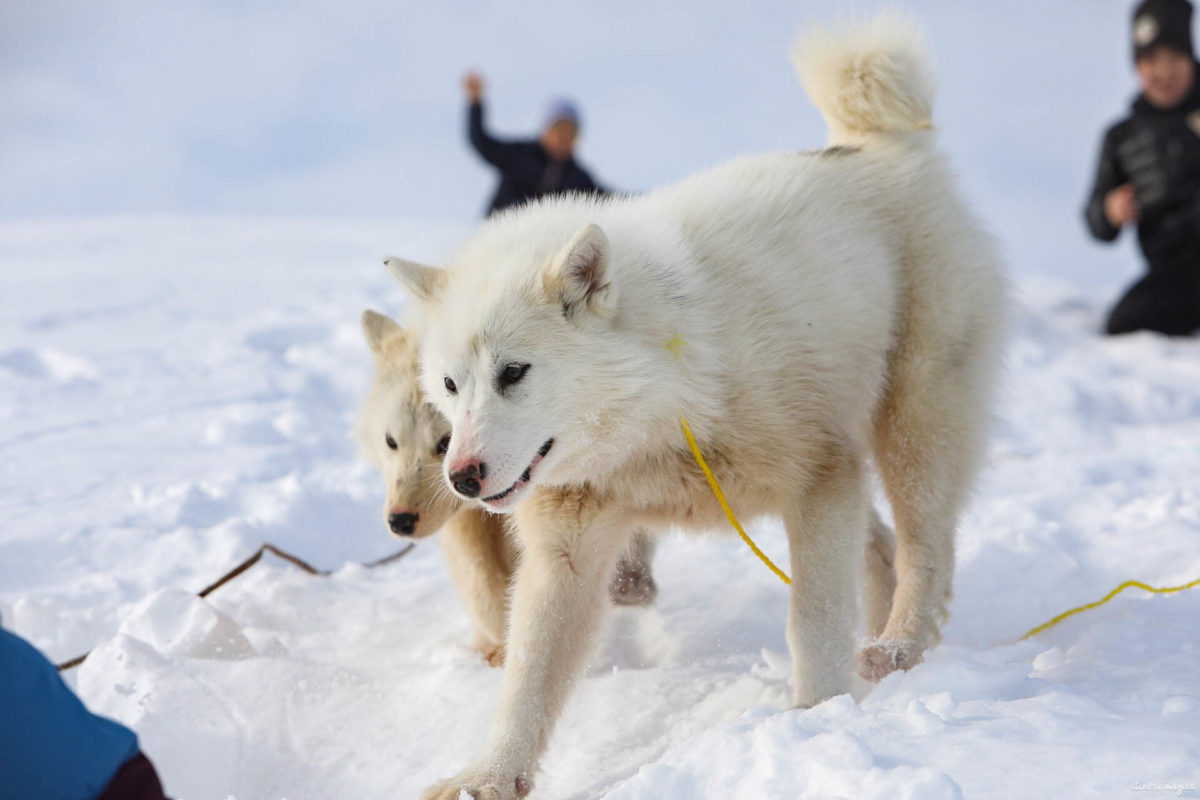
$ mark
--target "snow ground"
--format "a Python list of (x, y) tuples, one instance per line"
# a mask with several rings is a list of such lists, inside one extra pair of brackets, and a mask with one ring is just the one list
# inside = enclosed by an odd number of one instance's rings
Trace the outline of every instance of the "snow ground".
[[(460, 227), (334, 224), (270, 220), (127, 217), (102, 221), (0, 222), (0, 610), (4, 623), (58, 661), (97, 647), (71, 679), (89, 706), (134, 726), (172, 794), (185, 800), (409, 797), (464, 765), (482, 743), (501, 677), (470, 650), (469, 627), (432, 540), (399, 562), (370, 572), (355, 565), (396, 549), (381, 521), (382, 486), (356, 456), (347, 432), (368, 378), (369, 360), (356, 320), (366, 306), (400, 314), (404, 299), (377, 261), (387, 251), (435, 260), (464, 232)], [(943, 644), (911, 673), (890, 676), (859, 703), (843, 695), (809, 711), (788, 710), (785, 589), (732, 535), (666, 539), (655, 558), (661, 598), (655, 608), (615, 612), (545, 759), (535, 796), (548, 799), (1165, 797), (1200, 795), (1200, 589), (1169, 596), (1126, 595), (1029, 642), (1016, 641), (1025, 630), (1069, 607), (1098, 598), (1127, 577), (1167, 586), (1200, 577), (1200, 342), (1139, 335), (1113, 341), (1094, 336), (1108, 293), (1028, 276), (1020, 277), (1009, 376), (989, 469), (962, 528), (953, 615)], [(337, 573), (315, 579), (271, 558), (206, 601), (190, 596), (263, 542), (269, 540)], [(756, 538), (774, 556), (786, 547), (777, 522), (757, 523)]]

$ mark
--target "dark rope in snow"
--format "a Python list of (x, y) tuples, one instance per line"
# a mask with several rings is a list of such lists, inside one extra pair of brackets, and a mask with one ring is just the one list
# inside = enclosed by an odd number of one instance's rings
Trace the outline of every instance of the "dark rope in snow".
[[(265, 552), (269, 552), (299, 568), (310, 575), (319, 576), (329, 576), (334, 571), (318, 569), (302, 559), (269, 543), (263, 543), (256, 552), (222, 576), (216, 581), (196, 594), (203, 599), (247, 571), (260, 561)], [(382, 566), (399, 560), (410, 553), (415, 547), (415, 543), (410, 543), (398, 551), (382, 558), (362, 564), (363, 568), (370, 569)], [(57, 665), (57, 670), (61, 672), (76, 667), (85, 660), (91, 651)]]

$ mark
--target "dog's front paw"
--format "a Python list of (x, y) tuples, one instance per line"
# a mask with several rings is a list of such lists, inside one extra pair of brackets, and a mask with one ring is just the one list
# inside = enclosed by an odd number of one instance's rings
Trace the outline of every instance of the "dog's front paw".
[(922, 661), (922, 651), (915, 643), (902, 641), (878, 641), (859, 652), (858, 658), (860, 675), (863, 679), (875, 683), (894, 671), (911, 669)]
[(462, 800), (467, 797), (476, 800), (517, 800), (528, 795), (533, 786), (531, 779), (523, 774), (507, 777), (491, 772), (479, 772), (468, 770), (457, 777), (439, 782), (425, 791), (421, 796), (421, 800)]

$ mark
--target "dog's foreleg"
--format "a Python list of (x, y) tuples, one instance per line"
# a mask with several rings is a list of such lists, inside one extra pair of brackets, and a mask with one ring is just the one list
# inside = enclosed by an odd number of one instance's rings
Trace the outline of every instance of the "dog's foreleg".
[(868, 522), (868, 505), (861, 467), (849, 453), (823, 471), (812, 486), (784, 515), (789, 539), (792, 574), (787, 637), (793, 660), (793, 699), (796, 706), (808, 707), (851, 689), (854, 660), (854, 630), (857, 607), (856, 586)]
[(508, 613), (508, 590), (513, 572), (512, 558), (501, 518), (482, 510), (468, 507), (461, 510), (444, 524), (439, 536), (446, 554), (452, 578), (473, 622), (476, 636), (475, 648), (494, 666), (503, 664)]
[(505, 674), (500, 701), (484, 756), (457, 777), (438, 784), (424, 795), (425, 800), (456, 800), (463, 789), (471, 796), (507, 800), (524, 796), (532, 787), (534, 773), (569, 691), (582, 667), (598, 627), (609, 604), (606, 596), (617, 559), (627, 546), (630, 525), (584, 506), (586, 502), (568, 499), (558, 504), (547, 501), (547, 492), (522, 504), (517, 513), (522, 552), (512, 596)]

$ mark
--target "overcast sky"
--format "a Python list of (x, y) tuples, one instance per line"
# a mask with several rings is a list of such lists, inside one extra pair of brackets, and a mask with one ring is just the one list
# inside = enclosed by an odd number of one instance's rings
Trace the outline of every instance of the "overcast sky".
[[(797, 28), (807, 20), (831, 18), (844, 2), (650, 2), (627, 0), (572, 4), (514, 0), (504, 3), (309, 2), (0, 0), (0, 217), (166, 213), (311, 216), (374, 219), (469, 220), (479, 216), (493, 179), (466, 147), (460, 75), (472, 67), (488, 77), (490, 124), (500, 135), (532, 135), (551, 95), (575, 97), (585, 114), (581, 159), (601, 181), (627, 191), (648, 188), (745, 152), (818, 146), (826, 134), (792, 74), (786, 52)], [(964, 12), (958, 0), (908, 3), (928, 27), (941, 85), (936, 117), (968, 191), (998, 230), (1016, 259), (1046, 269), (1065, 259), (1068, 271), (1087, 272), (1086, 259), (1111, 266), (1114, 257), (1085, 243), (1079, 215), (1103, 126), (1123, 112), (1134, 86), (1126, 37), (1130, 4), (1111, 0), (1044, 3), (1022, 0)], [(995, 17), (981, 29), (981, 14)]]

